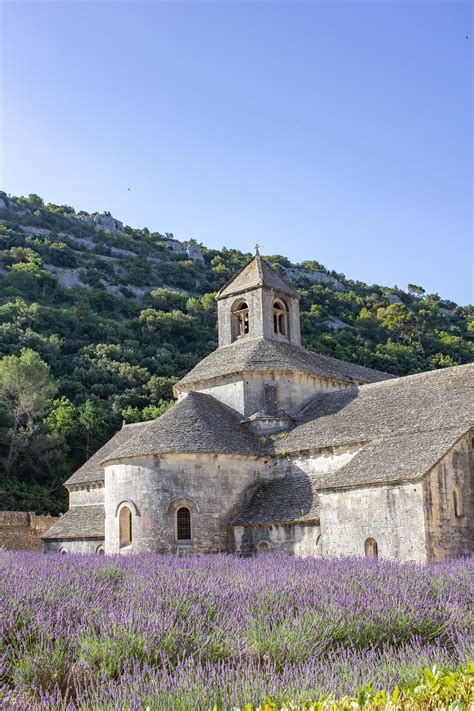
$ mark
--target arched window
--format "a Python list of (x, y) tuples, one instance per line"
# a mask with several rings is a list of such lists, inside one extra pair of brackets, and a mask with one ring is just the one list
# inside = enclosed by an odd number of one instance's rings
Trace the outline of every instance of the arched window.
[(96, 553), (102, 555), (106, 554), (105, 553), (104, 547), (103, 545), (99, 545), (96, 550)]
[(365, 542), (364, 546), (365, 550), (365, 555), (370, 558), (374, 558), (378, 557), (378, 546), (376, 540), (372, 538), (368, 538)]
[(462, 493), (458, 486), (453, 491), (453, 496), (454, 508), (455, 516), (459, 518), (464, 515), (464, 510)]
[(185, 506), (180, 506), (176, 511), (176, 538), (177, 542), (191, 542), (191, 512), (189, 508)]
[(288, 332), (288, 313), (286, 304), (280, 299), (274, 301), (273, 308), (274, 334), (284, 336), (286, 337)]
[(249, 333), (249, 310), (247, 302), (240, 300), (232, 307), (232, 335), (234, 340)]
[(126, 506), (120, 509), (119, 518), (119, 527), (120, 543), (120, 547), (123, 547), (132, 544), (132, 512), (130, 508)]
[(270, 548), (269, 542), (265, 541), (260, 541), (257, 545), (257, 549), (258, 553), (265, 553), (269, 552)]

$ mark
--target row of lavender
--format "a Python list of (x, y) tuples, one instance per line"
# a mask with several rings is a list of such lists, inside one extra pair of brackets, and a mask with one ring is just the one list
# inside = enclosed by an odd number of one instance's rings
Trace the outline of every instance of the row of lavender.
[(326, 561), (271, 555), (246, 560), (222, 555), (188, 559), (150, 555), (122, 558), (5, 553), (0, 556), (1, 612), (0, 616), (2, 703), (6, 708), (59, 709), (152, 709), (229, 708), (265, 699), (301, 701), (325, 693), (343, 696), (370, 682), (375, 687), (388, 689), (413, 682), (421, 668), (435, 664), (452, 668), (473, 657), (473, 559), (428, 566), (351, 559)]

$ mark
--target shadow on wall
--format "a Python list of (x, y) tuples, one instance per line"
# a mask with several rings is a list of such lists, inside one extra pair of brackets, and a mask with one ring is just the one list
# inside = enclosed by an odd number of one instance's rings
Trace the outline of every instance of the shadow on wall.
[(315, 486), (315, 480), (300, 468), (293, 465), (286, 473), (284, 477), (264, 483), (253, 496), (247, 506), (233, 522), (235, 546), (236, 551), (244, 555), (275, 550), (305, 555), (318, 555), (320, 541), (319, 512), (319, 500)]
[(319, 394), (312, 399), (301, 411), (298, 416), (304, 422), (308, 420), (313, 420), (320, 416), (329, 416), (341, 411), (355, 399), (358, 397), (359, 392), (356, 386), (345, 389)]

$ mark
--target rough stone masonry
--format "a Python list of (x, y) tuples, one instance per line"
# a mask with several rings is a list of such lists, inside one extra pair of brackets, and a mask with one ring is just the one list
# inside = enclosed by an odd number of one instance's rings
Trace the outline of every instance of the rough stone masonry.
[(428, 561), (467, 555), (474, 551), (474, 442), (473, 386), (474, 365), (465, 365), (400, 378), (310, 351), (301, 346), (298, 292), (258, 254), (217, 294), (219, 347), (195, 366), (175, 387), (176, 406), (156, 420), (124, 426), (111, 440), (67, 480), (70, 510), (43, 535), (44, 551), (117, 554), (126, 555), (148, 551), (180, 554), (224, 551), (247, 555), (279, 549), (297, 555), (330, 556), (378, 556), (403, 561)]

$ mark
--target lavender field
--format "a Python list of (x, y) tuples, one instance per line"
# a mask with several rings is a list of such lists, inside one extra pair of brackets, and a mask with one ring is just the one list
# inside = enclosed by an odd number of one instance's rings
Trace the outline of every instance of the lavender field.
[(368, 560), (306, 560), (273, 554), (245, 560), (223, 555), (187, 559), (154, 555), (116, 558), (2, 552), (0, 559), (1, 594), (0, 637), (1, 708), (15, 709), (195, 709), (243, 707), (271, 696), (276, 703), (299, 703), (326, 693), (341, 697), (371, 682), (373, 687), (389, 690), (415, 682), (425, 666), (454, 668), (473, 657), (473, 584), (474, 559), (424, 566)]

